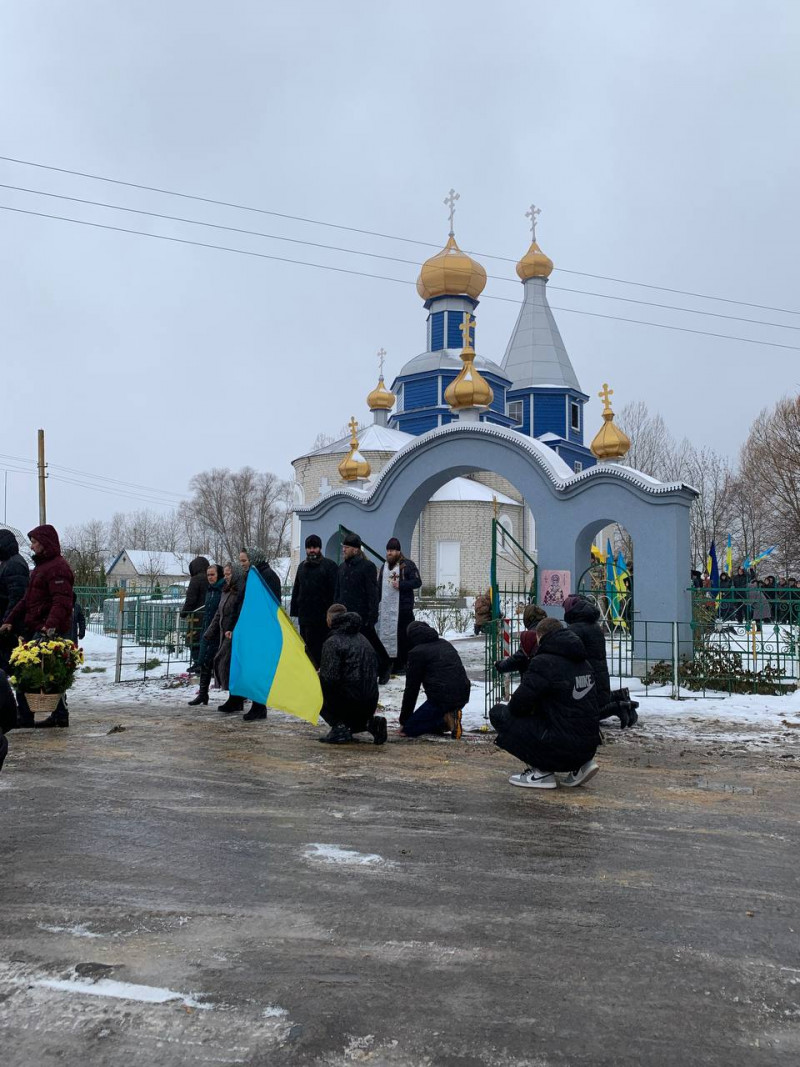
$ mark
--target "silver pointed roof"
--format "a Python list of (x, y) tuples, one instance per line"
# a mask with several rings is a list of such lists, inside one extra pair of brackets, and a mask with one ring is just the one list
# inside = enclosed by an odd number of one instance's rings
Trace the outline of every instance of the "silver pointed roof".
[(534, 277), (524, 282), (524, 300), (513, 332), (501, 364), (507, 377), (512, 381), (511, 390), (540, 386), (555, 386), (582, 391), (548, 302), (546, 294), (546, 278)]

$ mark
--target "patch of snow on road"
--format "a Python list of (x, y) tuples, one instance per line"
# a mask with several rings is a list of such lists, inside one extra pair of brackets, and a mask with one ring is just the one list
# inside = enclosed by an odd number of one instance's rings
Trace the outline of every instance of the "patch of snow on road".
[(269, 1005), (263, 1010), (262, 1015), (265, 1018), (281, 1018), (288, 1015), (288, 1010), (275, 1005)]
[(37, 979), (30, 983), (34, 986), (58, 991), (130, 1000), (146, 1003), (165, 1003), (180, 1000), (183, 1006), (206, 1010), (210, 1009), (214, 1005), (201, 1003), (186, 994), (168, 989), (108, 979), (101, 979), (95, 982), (78, 979)]
[(344, 849), (336, 845), (313, 843), (308, 846), (304, 852), (304, 858), (339, 865), (372, 866), (386, 862), (379, 854), (364, 854), (354, 850)]
[(76, 924), (72, 926), (56, 926), (37, 923), (37, 927), (45, 932), (56, 933), (66, 933), (76, 937), (89, 938), (101, 938), (103, 935), (90, 931), (84, 924)]

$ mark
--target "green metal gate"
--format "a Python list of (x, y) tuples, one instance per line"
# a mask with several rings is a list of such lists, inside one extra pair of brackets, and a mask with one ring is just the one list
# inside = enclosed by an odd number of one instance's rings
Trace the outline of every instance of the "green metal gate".
[(518, 681), (517, 675), (499, 674), (495, 668), (494, 663), (510, 654), (518, 647), (520, 631), (524, 628), (522, 613), (527, 604), (536, 602), (538, 590), (538, 568), (535, 560), (495, 517), (492, 522), (491, 582), (492, 618), (483, 628), (486, 639), (485, 650), (485, 672), (486, 686), (485, 715), (487, 719), (490, 708), (499, 701), (507, 700)]

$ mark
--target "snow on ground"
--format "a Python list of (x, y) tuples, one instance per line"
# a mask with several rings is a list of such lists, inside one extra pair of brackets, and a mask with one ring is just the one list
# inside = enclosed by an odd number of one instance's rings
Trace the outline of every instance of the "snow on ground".
[[(644, 689), (639, 679), (612, 676), (612, 688), (627, 686), (639, 704), (640, 723), (625, 735), (631, 739), (652, 737), (704, 741), (721, 740), (743, 742), (761, 742), (800, 745), (800, 690), (784, 696), (766, 696), (722, 693), (703, 695), (682, 690), (680, 700), (671, 700), (669, 687)], [(165, 677), (166, 663), (149, 674), (146, 681), (136, 677), (135, 662), (144, 658), (144, 650), (126, 646), (125, 658), (135, 666), (126, 670), (122, 684), (114, 685), (115, 639), (88, 633), (83, 643), (87, 666), (106, 668), (101, 673), (78, 674), (69, 702), (77, 708), (82, 704), (133, 705), (184, 707), (195, 691), (194, 684), (165, 688), (179, 680), (186, 664), (172, 664), (169, 682)], [(487, 732), (491, 729), (485, 717), (484, 652), (483, 638), (462, 637), (453, 643), (459, 651), (472, 681), (471, 697), (463, 712), (463, 725), (466, 732)], [(397, 676), (381, 689), (380, 701), (390, 726), (397, 727), (405, 680)], [(212, 688), (211, 707), (222, 701), (224, 694)], [(610, 720), (609, 731), (615, 731), (614, 720)]]

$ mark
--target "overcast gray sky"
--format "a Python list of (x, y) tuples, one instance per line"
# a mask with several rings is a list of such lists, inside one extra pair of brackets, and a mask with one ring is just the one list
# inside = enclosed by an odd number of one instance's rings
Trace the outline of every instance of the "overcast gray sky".
[[(462, 248), (517, 259), (530, 240), (524, 212), (532, 201), (541, 206), (539, 241), (558, 267), (798, 311), (798, 134), (800, 7), (794, 0), (660, 0), (439, 2), (249, 3), (7, 0), (0, 9), (0, 154), (439, 244), (447, 238), (445, 195), (452, 185), (461, 193), (455, 229)], [(336, 431), (352, 414), (366, 419), (365, 395), (376, 382), (375, 350), (387, 349), (387, 379), (424, 347), (425, 314), (414, 287), (0, 211), (0, 276), (3, 379), (0, 454), (34, 459), (37, 427), (45, 427), (51, 463), (180, 495), (197, 470), (247, 464), (290, 476), (289, 461), (306, 450), (319, 430)], [(555, 312), (584, 391), (594, 394), (607, 379), (619, 405), (638, 398), (663, 413), (672, 431), (734, 455), (758, 411), (800, 380), (797, 352), (560, 311)], [(225, 245), (413, 281), (429, 248), (187, 201), (0, 161), (0, 182), (399, 257), (405, 264), (201, 228), (0, 189), (0, 204)], [(557, 271), (551, 278), (551, 304), (800, 346), (800, 316), (696, 299)], [(478, 350), (495, 361), (503, 355), (522, 293), (511, 262), (484, 259), (490, 278), (478, 312)], [(47, 517), (59, 526), (147, 504), (130, 496), (92, 490), (51, 478)], [(8, 521), (27, 530), (37, 519), (34, 477), (13, 471), (8, 476)], [(783, 330), (557, 291), (555, 285), (790, 325)], [(601, 406), (594, 400), (586, 423), (591, 439)]]

